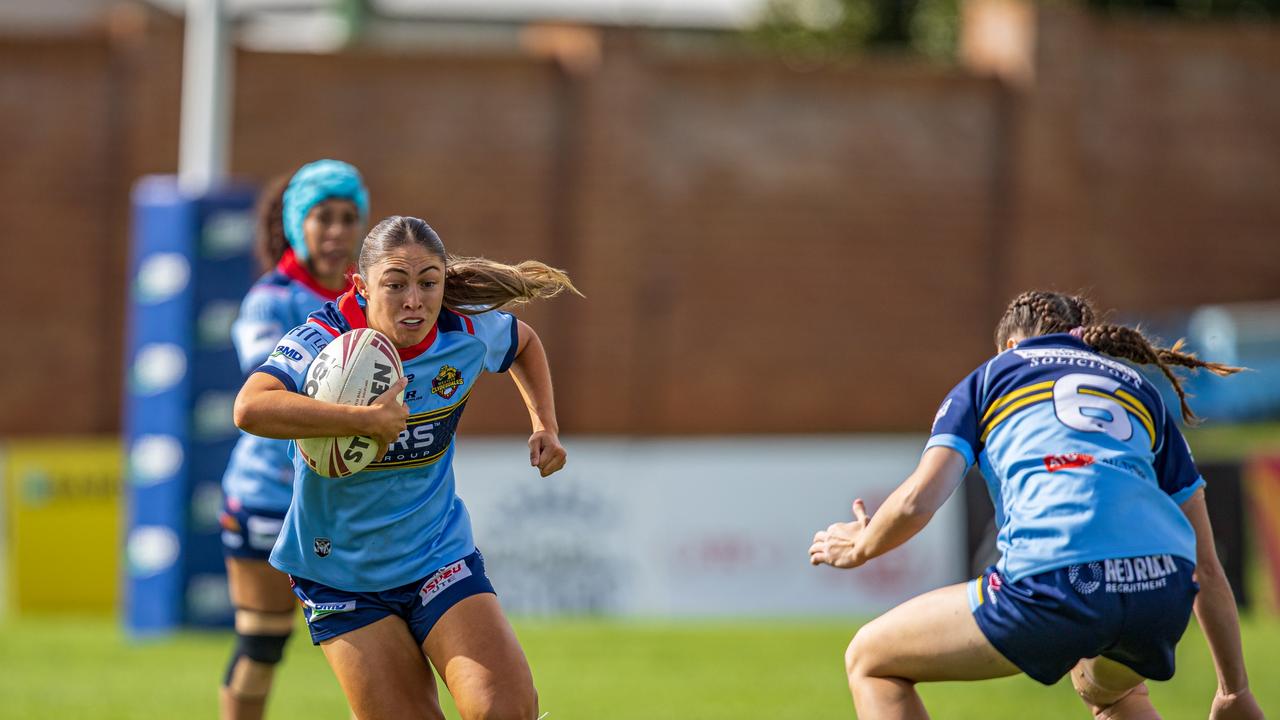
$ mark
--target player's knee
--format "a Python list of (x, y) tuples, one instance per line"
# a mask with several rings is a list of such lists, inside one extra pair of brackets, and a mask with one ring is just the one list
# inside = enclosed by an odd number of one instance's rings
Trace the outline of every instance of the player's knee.
[(233, 696), (243, 699), (265, 698), (269, 691), (274, 674), (275, 666), (281, 661), (288, 638), (288, 634), (278, 635), (254, 635), (237, 633), (237, 642), (225, 675), (223, 684)]
[(531, 686), (521, 691), (492, 692), (468, 704), (467, 711), (463, 713), (465, 720), (535, 720), (538, 713), (538, 700), (536, 690)]
[(1096, 718), (1106, 718), (1110, 716), (1109, 710), (1114, 706), (1132, 694), (1139, 688), (1146, 688), (1141, 685), (1121, 690), (1110, 689), (1099, 685), (1089, 673), (1085, 663), (1079, 663), (1071, 672), (1072, 684), (1077, 694), (1093, 713)]
[(872, 674), (874, 663), (876, 641), (874, 629), (869, 626), (862, 626), (855, 635), (846, 649), (844, 656), (845, 671), (851, 683), (857, 678)]

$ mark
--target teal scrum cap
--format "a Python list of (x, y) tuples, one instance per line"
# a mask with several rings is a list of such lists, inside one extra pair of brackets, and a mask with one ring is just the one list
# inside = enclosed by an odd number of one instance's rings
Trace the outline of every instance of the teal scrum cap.
[(300, 261), (305, 261), (308, 257), (303, 228), (303, 220), (311, 208), (322, 201), (333, 198), (347, 199), (355, 204), (362, 221), (368, 216), (368, 194), (358, 170), (350, 164), (338, 160), (324, 159), (304, 165), (290, 180), (283, 197), (283, 225), (286, 238)]

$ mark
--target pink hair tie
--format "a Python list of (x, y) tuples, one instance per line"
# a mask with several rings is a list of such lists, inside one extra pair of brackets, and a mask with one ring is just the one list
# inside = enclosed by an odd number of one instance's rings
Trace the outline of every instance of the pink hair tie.
[(1084, 330), (1084, 326), (1078, 326), (1073, 328), (1068, 333), (1077, 339), (1083, 340)]

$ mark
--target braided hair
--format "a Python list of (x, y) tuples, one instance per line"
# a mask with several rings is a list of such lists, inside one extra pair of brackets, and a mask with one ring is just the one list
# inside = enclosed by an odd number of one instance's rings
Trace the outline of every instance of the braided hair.
[(1172, 372), (1171, 365), (1197, 370), (1203, 368), (1218, 376), (1227, 376), (1245, 369), (1220, 363), (1200, 360), (1194, 354), (1182, 351), (1185, 342), (1181, 339), (1166, 349), (1137, 328), (1102, 322), (1088, 297), (1043, 291), (1027, 291), (1013, 299), (997, 325), (995, 336), (997, 347), (1002, 350), (1012, 336), (1031, 337), (1048, 334), (1070, 332), (1096, 351), (1143, 365), (1155, 365), (1171, 383), (1179, 398), (1183, 421), (1195, 424), (1197, 418), (1187, 403), (1187, 397), (1179, 377)]

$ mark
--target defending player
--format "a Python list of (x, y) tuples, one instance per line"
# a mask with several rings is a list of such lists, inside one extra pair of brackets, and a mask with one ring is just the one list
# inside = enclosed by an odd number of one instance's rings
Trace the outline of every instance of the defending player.
[(943, 401), (919, 466), (870, 518), (859, 499), (853, 505), (854, 522), (834, 524), (814, 536), (810, 561), (851, 569), (892, 549), (916, 534), (957, 487), (971, 464), (978, 461), (995, 504), (1001, 560), (976, 580), (926, 593), (901, 605), (858, 630), (846, 654), (846, 671), (859, 718), (927, 718), (915, 682), (995, 678), (1021, 672), (1050, 685), (1069, 672), (1079, 695), (1098, 718), (1156, 718), (1143, 679), (1167, 680), (1174, 674), (1174, 649), (1194, 609), (1208, 640), (1220, 680), (1211, 718), (1262, 718), (1250, 691), (1242, 657), (1236, 606), (1215, 552), (1200, 476), (1174, 420), (1154, 388), (1129, 365), (1112, 358), (1157, 366), (1178, 391), (1183, 419), (1194, 419), (1172, 365), (1206, 369), (1223, 376), (1240, 370), (1153, 345), (1136, 329), (1100, 322), (1087, 299), (1046, 292), (1028, 292), (1012, 301), (995, 331), (998, 354), (964, 379)]
[[(449, 258), (439, 237), (424, 221), (394, 216), (379, 223), (364, 240), (354, 288), (280, 341), (287, 352), (274, 355), (248, 379), (235, 404), (236, 424), (251, 433), (274, 438), (369, 436), (389, 445), (379, 461), (346, 479), (325, 479), (297, 461), (293, 500), (270, 562), (290, 574), (304, 606), (313, 641), (321, 646), (358, 718), (442, 717), (431, 665), (442, 675), (463, 718), (535, 719), (538, 703), (527, 661), (498, 603), (473, 540), (467, 509), (456, 495), (452, 466), (454, 433), (476, 379), (483, 372), (511, 372), (528, 409), (534, 432), (529, 440), (530, 461), (545, 477), (565, 466), (566, 453), (559, 441), (549, 368), (541, 342), (529, 326), (497, 308), (574, 289), (565, 274), (532, 260), (512, 267), (480, 259)], [(333, 338), (350, 329), (367, 326), (386, 334), (399, 350), (406, 376), (368, 407), (344, 406), (317, 401), (298, 392), (315, 357)], [(405, 406), (393, 400), (403, 387)]]
[[(368, 213), (368, 195), (356, 168), (335, 160), (321, 160), (302, 167), (292, 178), (265, 192), (259, 208), (257, 254), (267, 273), (248, 291), (232, 331), (242, 371), (249, 373), (265, 362), (287, 330), (304, 322), (308, 315), (349, 288), (357, 247)], [(221, 519), (230, 593), (234, 607), (237, 641), (219, 693), (223, 720), (256, 720), (262, 717), (274, 672), (294, 623), (296, 602), (286, 576), (268, 565), (267, 557), (276, 540), (292, 494), (293, 465), (288, 456), (288, 442), (244, 434), (237, 443), (223, 478), (224, 506)]]

